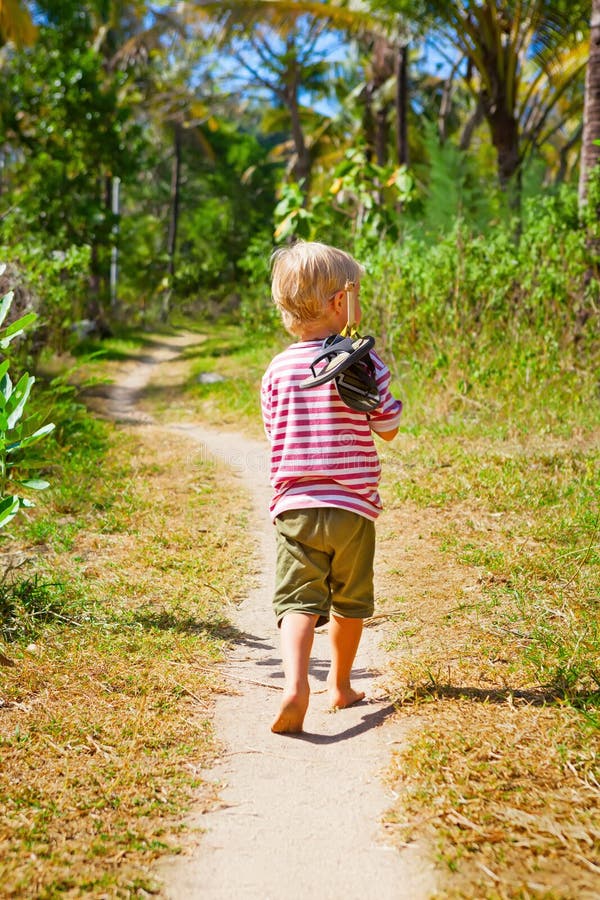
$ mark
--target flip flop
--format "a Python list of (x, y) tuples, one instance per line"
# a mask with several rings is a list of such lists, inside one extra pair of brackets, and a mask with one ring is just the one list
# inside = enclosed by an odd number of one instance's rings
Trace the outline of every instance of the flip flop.
[(345, 405), (354, 410), (365, 413), (369, 413), (378, 407), (381, 401), (380, 395), (375, 375), (375, 368), (369, 355), (352, 365), (335, 378), (335, 383), (338, 394)]
[[(348, 407), (357, 411), (367, 413), (376, 408), (380, 402), (380, 396), (375, 376), (375, 368), (369, 353), (375, 343), (373, 337), (347, 336), (339, 333), (324, 340), (322, 351), (311, 362), (312, 375), (299, 384), (299, 388), (304, 389), (314, 387), (333, 380), (340, 398)], [(325, 364), (320, 371), (316, 369), (323, 360)]]
[[(337, 334), (326, 339), (323, 344), (323, 349), (313, 360), (310, 366), (312, 375), (302, 381), (299, 386), (302, 389), (314, 387), (335, 379), (350, 367), (366, 357), (374, 345), (374, 338), (370, 336), (362, 337), (358, 336), (352, 337), (347, 337)], [(317, 366), (325, 360), (325, 365), (317, 372)]]

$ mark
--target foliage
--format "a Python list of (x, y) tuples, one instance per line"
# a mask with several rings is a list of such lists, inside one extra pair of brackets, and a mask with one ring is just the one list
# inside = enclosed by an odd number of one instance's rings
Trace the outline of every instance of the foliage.
[(486, 389), (522, 382), (532, 387), (539, 380), (564, 374), (565, 383), (590, 375), (599, 351), (596, 326), (597, 284), (585, 282), (589, 262), (585, 231), (578, 227), (577, 199), (573, 191), (563, 191), (556, 195), (531, 201), (525, 206), (522, 239), (516, 247), (511, 225), (499, 225), (487, 234), (472, 233), (459, 219), (451, 232), (433, 242), (420, 234), (409, 234), (402, 245), (382, 244), (367, 261), (369, 276), (364, 282), (365, 319), (399, 360), (425, 367), (427, 377), (437, 372), (442, 382), (454, 367), (460, 371), (460, 392), (470, 395), (476, 386)]
[[(35, 378), (25, 372), (14, 385), (9, 373), (10, 360), (6, 357), (0, 364), (0, 528), (5, 527), (22, 508), (33, 506), (33, 502), (22, 494), (22, 489), (37, 491), (46, 489), (50, 483), (34, 475), (41, 463), (28, 449), (50, 433), (56, 427), (51, 422), (31, 430), (31, 417), (23, 419)], [(9, 291), (0, 301), (0, 336), (0, 348), (4, 351), (36, 321), (36, 313), (28, 313), (8, 325), (3, 326), (12, 304), (14, 293)], [(4, 270), (4, 266), (0, 266), (0, 276)]]
[[(17, 244), (38, 246), (45, 257), (73, 252), (68, 248), (81, 248), (80, 265), (84, 262), (83, 249), (87, 247), (87, 273), (96, 278), (107, 271), (109, 250), (115, 223), (107, 197), (110, 178), (117, 175), (125, 184), (136, 179), (144, 143), (140, 127), (133, 118), (133, 109), (125, 99), (124, 88), (126, 77), (121, 71), (108, 72), (101, 55), (91, 42), (91, 21), (67, 3), (62, 5), (60, 25), (41, 27), (38, 41), (33, 47), (7, 56), (0, 85), (0, 144), (9, 149), (9, 176), (4, 190), (10, 213), (0, 221), (1, 239), (12, 247)], [(79, 296), (72, 298), (72, 307), (61, 311), (73, 321), (82, 302)]]
[(421, 222), (424, 230), (439, 234), (446, 234), (451, 231), (458, 219), (475, 230), (485, 231), (490, 222), (497, 220), (502, 211), (502, 204), (499, 192), (491, 179), (486, 179), (482, 171), (478, 169), (473, 156), (461, 150), (453, 140), (442, 141), (431, 123), (423, 128), (424, 146), (427, 156), (427, 163), (415, 168), (420, 177), (418, 181), (425, 186), (423, 200), (410, 218), (416, 224)]
[(235, 285), (239, 278), (238, 262), (257, 233), (265, 230), (265, 223), (269, 223), (274, 203), (274, 168), (265, 166), (266, 150), (253, 135), (245, 132), (233, 123), (222, 122), (206, 131), (205, 138), (212, 151), (212, 159), (194, 152), (193, 134), (190, 138), (186, 160), (185, 189), (181, 206), (179, 252), (180, 258), (176, 275), (176, 288), (181, 297), (206, 289)]
[(119, 101), (120, 75), (108, 80), (99, 56), (92, 48), (77, 46), (66, 49), (70, 35), (52, 30), (45, 30), (35, 48), (13, 57), (10, 68), (5, 74), (0, 102), (2, 111), (2, 127), (6, 140), (18, 139), (23, 154), (21, 163), (13, 172), (15, 199), (19, 204), (21, 228), (31, 231), (44, 231), (46, 244), (62, 250), (66, 244), (107, 243), (113, 223), (106, 209), (102, 179), (107, 175), (132, 176), (137, 170), (137, 151), (138, 136), (130, 121), (131, 111)]
[(373, 247), (383, 239), (394, 240), (398, 237), (400, 214), (414, 202), (416, 197), (414, 178), (405, 166), (395, 167), (383, 167), (368, 161), (361, 150), (348, 150), (333, 172), (327, 193), (314, 195), (307, 205), (301, 186), (293, 183), (281, 187), (279, 202), (275, 209), (276, 227), (274, 237), (279, 242), (295, 237), (312, 240), (318, 235), (328, 234), (330, 242), (348, 244), (356, 241), (367, 247)]
[(69, 346), (74, 337), (73, 324), (85, 316), (86, 308), (86, 295), (89, 285), (90, 247), (72, 245), (64, 250), (49, 251), (45, 247), (43, 237), (31, 234), (28, 239), (12, 244), (0, 245), (0, 254), (11, 258), (10, 272), (19, 282), (19, 290), (15, 298), (15, 306), (19, 312), (23, 305), (35, 311), (38, 317), (32, 340), (17, 350), (19, 362), (29, 366), (35, 365), (45, 347), (61, 352)]
[(239, 269), (244, 281), (244, 286), (240, 306), (240, 319), (246, 332), (253, 335), (271, 335), (276, 328), (280, 320), (280, 316), (270, 298), (269, 284), (270, 280), (270, 259), (273, 249), (273, 241), (270, 234), (259, 234), (251, 240), (244, 256), (239, 262)]

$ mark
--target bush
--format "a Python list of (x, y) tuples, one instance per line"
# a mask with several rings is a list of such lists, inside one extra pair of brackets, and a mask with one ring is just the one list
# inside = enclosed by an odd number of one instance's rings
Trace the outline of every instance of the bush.
[(449, 234), (433, 244), (422, 235), (412, 235), (399, 244), (383, 244), (365, 260), (368, 273), (362, 284), (364, 329), (378, 335), (378, 346), (395, 362), (397, 376), (409, 372), (424, 383), (431, 380), (461, 394), (487, 399), (519, 394), (521, 399), (544, 388), (543, 402), (586, 404), (597, 387), (594, 381), (600, 347), (596, 299), (597, 285), (586, 277), (590, 262), (585, 230), (578, 226), (575, 193), (564, 190), (559, 196), (535, 200), (526, 205), (521, 240), (516, 244), (511, 226), (498, 226), (486, 234), (472, 234), (459, 220)]

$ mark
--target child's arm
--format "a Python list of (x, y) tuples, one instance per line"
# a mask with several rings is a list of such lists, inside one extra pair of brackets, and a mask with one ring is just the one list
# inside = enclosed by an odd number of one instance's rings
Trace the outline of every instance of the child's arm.
[(385, 441), (392, 441), (398, 433), (402, 406), (402, 402), (394, 398), (390, 392), (391, 377), (389, 371), (381, 359), (376, 353), (372, 351), (371, 356), (375, 364), (377, 385), (379, 389), (381, 399), (380, 406), (369, 415), (371, 430)]

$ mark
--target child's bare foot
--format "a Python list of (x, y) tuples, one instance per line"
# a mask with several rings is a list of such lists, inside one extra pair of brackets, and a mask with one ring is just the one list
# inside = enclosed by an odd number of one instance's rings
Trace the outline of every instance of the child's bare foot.
[(331, 709), (342, 709), (352, 705), (364, 699), (365, 693), (356, 691), (350, 687), (344, 689), (328, 686), (329, 705)]
[(294, 694), (284, 698), (279, 712), (271, 727), (271, 731), (275, 733), (298, 733), (302, 731), (304, 718), (308, 707), (308, 694), (305, 696)]

